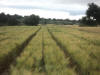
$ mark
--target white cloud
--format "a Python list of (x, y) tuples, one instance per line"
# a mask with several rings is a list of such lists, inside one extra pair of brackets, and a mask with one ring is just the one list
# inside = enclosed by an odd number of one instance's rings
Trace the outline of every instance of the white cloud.
[(87, 7), (85, 6), (83, 6), (79, 4), (62, 4), (52, 3), (53, 0), (49, 1), (43, 0), (4, 0), (0, 1), (0, 3), (1, 6), (6, 6), (10, 7), (11, 6), (20, 7), (24, 7), (24, 6), (32, 8), (32, 7), (35, 8), (33, 7), (38, 7), (48, 9), (57, 9), (62, 10), (60, 9), (65, 10), (86, 10)]
[(87, 4), (90, 2), (94, 2), (98, 4), (100, 3), (100, 1), (98, 0), (0, 0), (0, 12), (5, 12), (7, 15), (7, 13), (11, 14), (15, 14), (24, 15), (22, 16), (26, 15), (35, 14), (41, 16), (39, 17), (52, 18), (58, 18), (62, 19), (60, 18), (64, 19), (68, 18), (73, 19), (78, 19), (85, 15), (85, 11), (86, 11), (88, 7)]
[(25, 16), (25, 15), (29, 15), (33, 14), (38, 15), (41, 17), (47, 18), (51, 18), (64, 19), (68, 18), (74, 20), (72, 19), (77, 19), (77, 20), (81, 18), (81, 17), (85, 15), (78, 15), (74, 16), (70, 15), (70, 13), (69, 12), (57, 11), (41, 10), (42, 9), (23, 9), (9, 8), (0, 8), (0, 13), (3, 12), (5, 12), (7, 14), (11, 14), (12, 15), (17, 14)]

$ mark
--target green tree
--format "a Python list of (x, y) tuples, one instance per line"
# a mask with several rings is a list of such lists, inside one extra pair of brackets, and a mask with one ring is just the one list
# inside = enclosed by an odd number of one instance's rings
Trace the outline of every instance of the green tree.
[(1, 25), (6, 23), (7, 22), (7, 18), (5, 14), (4, 13), (0, 13), (0, 23)]
[(97, 5), (93, 3), (91, 3), (90, 2), (89, 7), (86, 13), (86, 14), (88, 18), (96, 21), (98, 25), (99, 23), (100, 25), (100, 7)]
[(7, 15), (7, 24), (10, 26), (14, 26), (19, 24), (19, 22), (15, 16)]
[(31, 16), (25, 16), (24, 19), (24, 23), (28, 25), (33, 25), (37, 26), (39, 23), (39, 16), (33, 15), (29, 15)]
[(91, 26), (95, 26), (96, 25), (96, 21), (92, 19), (87, 17), (84, 17), (80, 20), (81, 26), (88, 26), (86, 25)]
[(98, 26), (96, 25), (100, 24), (100, 7), (97, 5), (93, 3), (89, 3), (88, 5), (89, 7), (86, 12), (86, 16), (81, 19), (80, 21), (81, 25), (95, 26)]

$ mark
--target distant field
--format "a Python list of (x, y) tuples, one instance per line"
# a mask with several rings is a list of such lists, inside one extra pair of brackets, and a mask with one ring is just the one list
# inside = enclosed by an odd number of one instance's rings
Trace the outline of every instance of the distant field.
[(100, 75), (100, 27), (87, 27), (69, 26), (57, 26), (49, 25), (47, 26), (10, 26), (0, 27), (0, 75)]
[(84, 31), (96, 33), (99, 33), (100, 35), (100, 27), (80, 27), (77, 29)]
[(80, 30), (81, 31), (83, 31), (95, 33), (99, 33), (100, 35), (100, 26), (98, 27), (81, 27), (77, 25), (66, 25), (66, 27), (76, 28)]

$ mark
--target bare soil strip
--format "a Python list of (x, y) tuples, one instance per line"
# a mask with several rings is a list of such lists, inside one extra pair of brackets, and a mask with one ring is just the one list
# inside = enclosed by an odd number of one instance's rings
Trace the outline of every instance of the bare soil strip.
[(15, 62), (17, 57), (20, 56), (20, 55), (24, 50), (31, 40), (34, 38), (41, 28), (41, 26), (36, 32), (28, 37), (21, 45), (17, 45), (12, 51), (11, 49), (11, 52), (3, 58), (3, 61), (0, 61), (0, 75), (3, 75), (3, 73), (9, 70), (11, 64)]

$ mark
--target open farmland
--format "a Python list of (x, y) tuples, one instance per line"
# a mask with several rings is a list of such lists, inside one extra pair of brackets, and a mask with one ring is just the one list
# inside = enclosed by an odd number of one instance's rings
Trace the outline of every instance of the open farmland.
[(59, 26), (51, 26), (49, 25), (47, 26), (8, 26), (0, 27), (0, 75), (100, 75), (100, 27), (88, 27), (90, 28), (85, 27)]

